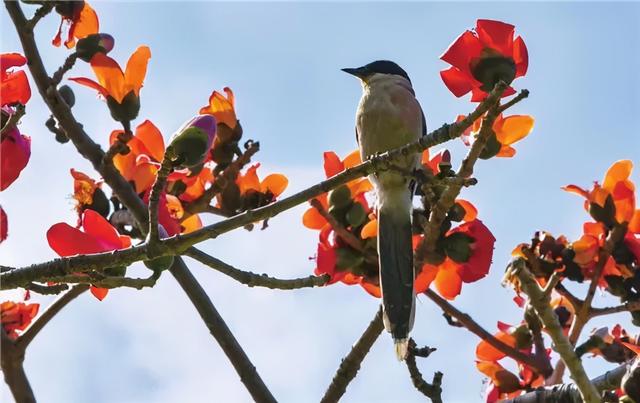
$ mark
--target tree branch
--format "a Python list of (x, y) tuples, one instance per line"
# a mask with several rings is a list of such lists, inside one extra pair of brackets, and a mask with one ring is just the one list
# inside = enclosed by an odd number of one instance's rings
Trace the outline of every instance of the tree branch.
[[(443, 374), (439, 371), (434, 373), (433, 379), (431, 384), (425, 381), (420, 371), (417, 366), (416, 360), (417, 352), (416, 354), (417, 347), (414, 340), (410, 338), (409, 345), (409, 351), (405, 360), (414, 387), (434, 403), (442, 403), (442, 399), (441, 396), (442, 390), (441, 386)], [(428, 353), (419, 356), (426, 357), (436, 349), (426, 348)]]
[[(536, 403), (540, 402), (553, 403), (578, 403), (582, 402), (579, 390), (575, 384), (563, 384), (540, 388), (509, 400), (504, 400), (503, 403)], [(608, 371), (604, 374), (591, 380), (591, 384), (600, 392), (610, 390), (614, 390), (620, 387), (621, 381), (627, 370), (628, 365), (624, 364), (612, 370)]]
[(205, 253), (194, 247), (187, 250), (186, 255), (232, 278), (237, 281), (250, 287), (264, 287), (272, 289), (290, 290), (302, 288), (324, 286), (331, 277), (327, 275), (317, 276), (310, 276), (302, 278), (292, 279), (281, 279), (270, 277), (265, 274), (258, 274), (240, 270), (216, 258)]
[(0, 335), (1, 341), (0, 345), (2, 352), (0, 356), (0, 363), (6, 384), (7, 384), (16, 402), (23, 403), (35, 403), (36, 399), (23, 367), (24, 357), (24, 350), (17, 348), (14, 342), (8, 336), (4, 329), (0, 328)]
[(222, 318), (202, 287), (193, 276), (180, 257), (176, 257), (170, 270), (189, 298), (207, 327), (231, 362), (254, 401), (260, 403), (276, 403), (275, 399), (264, 383), (254, 366)]
[[(146, 232), (145, 224), (149, 215), (146, 206), (131, 186), (110, 163), (103, 164), (104, 151), (87, 134), (75, 119), (70, 109), (61, 97), (55, 86), (50, 86), (51, 81), (47, 74), (35, 42), (32, 30), (25, 28), (26, 20), (18, 2), (5, 1), (5, 5), (18, 33), (25, 55), (29, 61), (29, 68), (35, 83), (43, 99), (69, 138), (83, 157), (89, 160), (120, 200), (133, 215), (142, 231)], [(207, 326), (226, 354), (253, 398), (259, 402), (275, 402), (275, 400), (240, 346), (200, 285), (188, 269), (180, 257), (176, 257), (170, 270), (198, 311)]]
[(467, 329), (495, 348), (517, 361), (521, 362), (534, 369), (539, 373), (546, 377), (552, 370), (548, 360), (539, 360), (535, 357), (524, 353), (506, 344), (498, 339), (471, 318), (471, 316), (460, 311), (444, 299), (431, 289), (427, 289), (424, 294), (441, 308), (447, 314), (454, 318)]
[(560, 355), (563, 361), (569, 369), (572, 377), (576, 384), (584, 401), (588, 403), (600, 403), (600, 398), (599, 393), (590, 382), (579, 358), (576, 354), (571, 343), (568, 338), (564, 336), (562, 328), (555, 313), (550, 305), (549, 296), (544, 293), (527, 267), (524, 259), (518, 259), (513, 262), (514, 274), (518, 276), (523, 290), (529, 297), (529, 302), (536, 311), (546, 328), (554, 343), (554, 348)]
[(29, 344), (31, 343), (36, 336), (49, 322), (56, 315), (67, 305), (87, 290), (90, 289), (88, 285), (81, 284), (73, 287), (57, 299), (39, 316), (38, 316), (16, 341), (15, 344), (24, 352)]
[(342, 361), (332, 381), (321, 400), (321, 403), (331, 403), (338, 402), (345, 392), (348, 385), (356, 376), (362, 362), (377, 339), (384, 328), (382, 317), (382, 308), (380, 308), (371, 322), (357, 342), (354, 345), (351, 350)]

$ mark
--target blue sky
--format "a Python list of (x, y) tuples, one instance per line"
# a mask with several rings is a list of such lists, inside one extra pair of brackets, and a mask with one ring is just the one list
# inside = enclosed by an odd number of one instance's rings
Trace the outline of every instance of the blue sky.
[[(540, 229), (576, 238), (586, 217), (581, 200), (559, 189), (568, 182), (586, 186), (600, 179), (611, 162), (628, 157), (638, 163), (640, 152), (637, 118), (640, 108), (640, 3), (314, 3), (92, 2), (101, 19), (101, 29), (117, 38), (112, 56), (122, 64), (139, 44), (150, 45), (152, 52), (138, 123), (149, 117), (167, 137), (206, 103), (211, 90), (229, 86), (236, 92), (238, 112), (246, 137), (261, 141), (261, 172), (282, 172), (290, 177), (289, 195), (322, 179), (322, 151), (334, 150), (343, 155), (356, 148), (353, 132), (355, 110), (361, 86), (339, 68), (360, 66), (376, 59), (392, 59), (408, 70), (431, 130), (474, 108), (467, 98), (457, 99), (447, 91), (438, 74), (446, 65), (437, 58), (449, 44), (478, 18), (500, 19), (515, 25), (527, 44), (530, 57), (529, 73), (514, 84), (517, 89), (528, 88), (532, 95), (510, 112), (532, 114), (536, 119), (534, 133), (516, 145), (516, 158), (481, 161), (475, 172), (480, 184), (462, 195), (473, 202), (497, 239), (492, 270), (488, 278), (464, 288), (455, 305), (473, 316), (491, 332), (497, 320), (514, 323), (521, 319), (511, 291), (498, 285), (511, 249)], [(38, 397), (47, 402), (161, 402), (250, 401), (237, 376), (169, 274), (151, 291), (115, 290), (101, 303), (86, 294), (64, 311), (39, 336), (27, 352), (26, 368)], [(247, 288), (195, 263), (189, 264), (280, 402), (318, 402), (340, 361), (375, 313), (377, 302), (357, 288), (338, 285), (320, 289), (285, 292)], [(32, 137), (33, 157), (18, 181), (0, 196), (10, 221), (10, 237), (0, 248), (0, 262), (20, 266), (54, 257), (43, 235), (54, 222), (74, 222), (70, 168), (93, 173), (70, 144), (59, 145), (42, 124), (49, 116), (35, 91), (20, 129)], [(286, 278), (310, 274), (318, 234), (301, 226), (302, 206), (272, 219), (268, 231), (236, 232), (205, 243), (203, 249), (238, 267)], [(421, 298), (414, 330), (416, 341), (439, 349), (420, 365), (425, 374), (443, 370), (445, 402), (479, 401), (483, 390), (482, 378), (473, 365), (476, 337), (463, 330), (448, 327), (433, 304)], [(381, 336), (343, 399), (350, 402), (410, 402), (423, 400), (411, 385), (406, 368), (395, 361), (389, 336)], [(89, 90), (72, 84), (78, 97), (75, 112), (93, 138), (104, 146), (115, 127), (104, 104)], [(36, 36), (50, 73), (65, 60), (67, 51), (50, 46), (59, 20), (52, 14), (38, 26)], [(21, 50), (7, 14), (1, 11), (1, 52)], [(609, 367), (594, 359), (587, 359), (587, 370), (593, 377)], [(80, 63), (69, 76), (91, 76), (90, 68)], [(450, 147), (457, 163), (464, 154), (464, 147), (454, 141)], [(629, 323), (624, 314), (603, 323)], [(599, 306), (613, 302), (597, 296)]]

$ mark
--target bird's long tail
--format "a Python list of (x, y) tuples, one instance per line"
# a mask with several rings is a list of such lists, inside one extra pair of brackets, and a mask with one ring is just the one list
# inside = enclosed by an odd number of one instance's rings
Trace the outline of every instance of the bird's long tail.
[(413, 325), (415, 304), (413, 257), (411, 222), (411, 192), (406, 188), (386, 192), (379, 199), (380, 203), (378, 214), (378, 244), (380, 275), (384, 315), (384, 322), (386, 330), (392, 334), (398, 359), (402, 360), (406, 357), (409, 333)]

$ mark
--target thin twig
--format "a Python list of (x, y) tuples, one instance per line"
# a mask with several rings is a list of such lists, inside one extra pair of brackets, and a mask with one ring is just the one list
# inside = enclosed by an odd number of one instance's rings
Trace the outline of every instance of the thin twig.
[(510, 108), (516, 104), (529, 96), (529, 91), (525, 89), (524, 88), (521, 92), (512, 99), (499, 107), (498, 109), (498, 113), (501, 113)]
[(75, 51), (66, 58), (64, 63), (53, 75), (51, 81), (51, 86), (57, 86), (62, 80), (65, 74), (72, 69), (78, 59), (78, 55)]
[(629, 312), (640, 311), (640, 301), (632, 301), (620, 305), (611, 307), (595, 308), (592, 307), (589, 313), (589, 318), (591, 318), (622, 312)]
[(292, 279), (280, 279), (271, 277), (265, 274), (258, 274), (240, 270), (216, 258), (205, 253), (192, 246), (185, 255), (190, 257), (209, 267), (210, 267), (230, 277), (237, 281), (250, 287), (264, 287), (272, 289), (290, 290), (303, 288), (314, 287), (325, 285), (330, 278), (328, 275), (316, 276), (310, 276), (302, 278)]
[(342, 361), (332, 381), (321, 400), (321, 403), (331, 403), (338, 402), (344, 394), (348, 385), (356, 376), (362, 362), (381, 333), (384, 328), (382, 317), (382, 309), (380, 308), (357, 342), (353, 345), (352, 349)]
[(524, 353), (519, 350), (512, 347), (499, 340), (471, 318), (471, 316), (460, 311), (444, 299), (431, 289), (427, 289), (424, 294), (441, 308), (447, 314), (454, 318), (467, 329), (503, 353), (519, 362), (521, 362), (534, 369), (539, 373), (547, 376), (552, 370), (548, 360), (541, 361), (530, 355)]
[(158, 241), (160, 240), (158, 224), (158, 214), (159, 202), (168, 177), (172, 170), (171, 161), (165, 157), (162, 162), (161, 166), (156, 175), (156, 178), (151, 189), (149, 197), (149, 226), (147, 238), (148, 247), (152, 257), (154, 257), (154, 252), (158, 245)]
[(35, 12), (32, 18), (27, 21), (25, 25), (25, 29), (32, 30), (34, 29), (38, 22), (52, 11), (55, 5), (55, 2), (44, 2)]
[(260, 147), (259, 142), (252, 141), (241, 155), (230, 163), (215, 179), (211, 186), (205, 190), (201, 196), (195, 200), (188, 203), (185, 207), (185, 212), (191, 215), (203, 212), (209, 212), (220, 215), (227, 216), (224, 211), (215, 212), (215, 207), (210, 206), (212, 199), (226, 187), (228, 183), (235, 181), (240, 171), (250, 162), (252, 157), (259, 151)]
[(557, 316), (550, 305), (549, 297), (544, 294), (533, 276), (527, 267), (524, 259), (518, 259), (513, 262), (513, 266), (515, 270), (514, 274), (518, 276), (523, 290), (529, 297), (529, 303), (533, 306), (548, 332), (554, 343), (554, 348), (560, 355), (562, 360), (569, 369), (572, 377), (576, 384), (584, 401), (588, 403), (600, 403), (600, 398), (599, 393), (591, 383), (585, 371), (581, 361), (574, 351), (573, 346), (563, 332)]
[[(435, 372), (431, 383), (426, 382), (417, 366), (416, 359), (416, 351), (417, 347), (414, 340), (410, 338), (409, 345), (409, 351), (405, 360), (413, 384), (416, 389), (431, 400), (434, 403), (442, 403), (442, 399), (441, 395), (442, 391), (441, 385), (443, 376), (442, 372)], [(433, 349), (429, 349), (429, 353), (433, 351)]]
[(50, 320), (56, 315), (67, 305), (87, 290), (90, 289), (88, 285), (81, 284), (73, 287), (68, 291), (57, 299), (39, 316), (38, 316), (16, 341), (16, 345), (24, 351), (31, 342)]

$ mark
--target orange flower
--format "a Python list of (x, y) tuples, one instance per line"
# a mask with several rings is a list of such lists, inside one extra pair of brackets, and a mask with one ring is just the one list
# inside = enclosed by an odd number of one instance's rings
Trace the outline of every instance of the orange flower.
[[(521, 362), (517, 362), (520, 374), (516, 375), (503, 367), (499, 362), (508, 356), (483, 340), (476, 347), (476, 365), (478, 370), (490, 379), (490, 384), (487, 391), (487, 402), (496, 402), (502, 398), (514, 397), (518, 395), (524, 390), (542, 385), (544, 381), (542, 377)], [(529, 330), (525, 324), (516, 327), (498, 321), (499, 332), (493, 334), (495, 338), (513, 348), (531, 355), (532, 347), (532, 339)]]
[(261, 181), (258, 179), (257, 170), (261, 165), (258, 163), (250, 167), (244, 174), (240, 174), (236, 180), (241, 195), (246, 195), (250, 190), (264, 194), (271, 194), (274, 200), (285, 190), (288, 185), (288, 179), (283, 174), (270, 174)]
[(87, 175), (83, 173), (72, 168), (70, 171), (71, 174), (74, 179), (74, 191), (73, 198), (77, 201), (79, 205), (91, 205), (93, 202), (93, 197), (95, 190), (101, 188), (101, 183), (94, 180)]
[(16, 303), (11, 301), (5, 301), (0, 304), (0, 321), (4, 330), (11, 339), (14, 340), (18, 337), (17, 331), (24, 331), (35, 317), (37, 315), (39, 308), (39, 304), (35, 303), (31, 304), (27, 304), (20, 302)]
[(63, 27), (64, 25), (68, 31), (67, 38), (64, 43), (67, 48), (71, 48), (75, 46), (76, 40), (84, 38), (99, 31), (99, 20), (95, 12), (86, 1), (62, 1), (56, 3), (55, 9), (61, 16), (61, 22), (57, 33), (52, 42), (53, 46), (60, 47)]
[[(534, 117), (527, 115), (512, 115), (504, 118), (501, 113), (496, 119), (492, 127), (495, 135), (490, 137), (481, 157), (486, 159), (495, 156), (509, 158), (515, 156), (516, 150), (511, 145), (519, 141), (528, 135), (532, 130), (534, 126)], [(480, 131), (482, 124), (482, 118), (479, 118), (474, 124), (465, 131), (461, 137), (464, 143), (469, 146), (473, 143), (474, 138)], [(463, 120), (466, 116), (458, 115), (457, 122)]]
[[(338, 157), (336, 153), (331, 151), (325, 152), (323, 156), (324, 160), (324, 166), (325, 174), (327, 178), (331, 177), (349, 168), (359, 165), (362, 161), (358, 149), (349, 154), (342, 160)], [(302, 220), (304, 226), (310, 229), (314, 229), (319, 230), (329, 223), (323, 218), (313, 206), (304, 213)], [(367, 192), (372, 190), (373, 188), (369, 180), (365, 178), (360, 178), (346, 183), (351, 193), (351, 198), (354, 199)], [(325, 210), (329, 209), (329, 204), (327, 198), (327, 193), (316, 198), (321, 203)]]
[(586, 200), (585, 203), (585, 209), (590, 212), (593, 218), (609, 227), (612, 227), (614, 221), (620, 223), (626, 222), (630, 224), (629, 228), (632, 232), (636, 233), (640, 232), (640, 210), (636, 210), (635, 201), (635, 184), (629, 179), (633, 168), (633, 163), (629, 160), (623, 160), (613, 163), (606, 173), (602, 185), (596, 182), (590, 192), (576, 185), (566, 185), (563, 190), (583, 196)]
[(148, 46), (141, 46), (130, 57), (124, 72), (116, 61), (102, 53), (96, 53), (91, 59), (91, 66), (99, 82), (83, 77), (70, 78), (70, 80), (97, 90), (106, 100), (114, 119), (120, 121), (130, 121), (137, 117), (140, 107), (139, 95), (146, 74), (148, 61), (152, 55)]
[(430, 149), (425, 149), (422, 154), (421, 162), (424, 167), (428, 167), (434, 175), (438, 174), (440, 171), (439, 163), (446, 162), (450, 163), (451, 159), (450, 152), (446, 149), (442, 149), (432, 156), (430, 154)]
[[(127, 144), (131, 151), (124, 155), (119, 154), (113, 157), (113, 161), (115, 166), (124, 178), (135, 183), (136, 193), (142, 193), (151, 187), (155, 179), (156, 173), (164, 157), (165, 147), (163, 137), (159, 129), (149, 120), (146, 120), (136, 127), (134, 136)], [(121, 130), (116, 130), (111, 133), (110, 138), (110, 144), (113, 145), (117, 140), (119, 135), (125, 132)]]
[(209, 105), (202, 107), (198, 113), (202, 114), (214, 115), (218, 124), (223, 123), (231, 129), (235, 129), (238, 121), (237, 120), (236, 113), (234, 107), (235, 100), (233, 92), (228, 86), (223, 89), (227, 96), (226, 97), (218, 91), (213, 91), (209, 99)]

